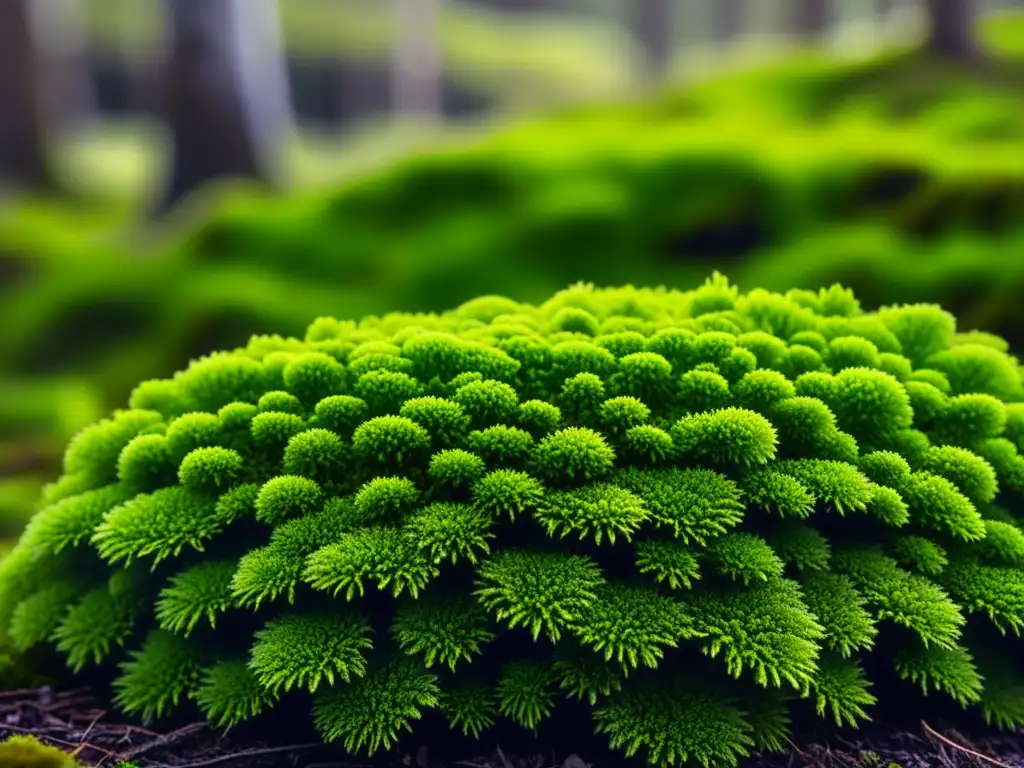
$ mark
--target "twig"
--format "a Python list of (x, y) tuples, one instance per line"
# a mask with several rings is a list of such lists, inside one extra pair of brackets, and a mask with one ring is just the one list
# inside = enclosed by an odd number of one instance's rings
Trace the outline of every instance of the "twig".
[(496, 746), (496, 752), (502, 763), (505, 768), (513, 768), (512, 764), (508, 760), (501, 749), (500, 746)]
[(956, 743), (934, 730), (922, 719), (921, 722), (923, 728), (931, 735), (953, 748), (1000, 767), (1001, 768), (1013, 768), (1013, 766)]
[(121, 754), (120, 759), (127, 761), (137, 756), (169, 745), (177, 742), (208, 726), (204, 721), (190, 724), (164, 735), (159, 736), (150, 742), (128, 750)]
[(89, 734), (97, 723), (102, 717), (106, 715), (106, 711), (105, 710), (98, 713), (92, 720), (89, 725), (84, 732), (81, 738), (84, 740)]
[(253, 757), (308, 750), (323, 747), (323, 742), (310, 742), (294, 745), (246, 750), (239, 752), (199, 761), (177, 764), (172, 768), (202, 768), (206, 766)]

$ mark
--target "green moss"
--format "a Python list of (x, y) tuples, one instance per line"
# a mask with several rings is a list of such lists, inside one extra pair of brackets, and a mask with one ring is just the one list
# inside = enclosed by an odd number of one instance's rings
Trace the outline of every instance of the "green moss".
[[(171, 238), (142, 248), (111, 235), (130, 219), (132, 204), (83, 209), (25, 200), (0, 210), (0, 270), (10, 276), (0, 291), (0, 396), (10, 405), (0, 415), (0, 464), (27, 452), (40, 456), (38, 471), (53, 471), (60, 444), (103, 409), (119, 405), (135, 383), (173, 370), (208, 350), (239, 345), (252, 333), (301, 334), (310, 316), (337, 315), (350, 320), (395, 308), (435, 312), (479, 294), (500, 293), (535, 302), (570, 282), (690, 285), (710, 267), (724, 267), (744, 283), (781, 291), (843, 281), (870, 307), (908, 301), (939, 300), (969, 328), (987, 328), (1019, 344), (1024, 263), (1012, 256), (1024, 246), (1023, 111), (1018, 97), (1021, 62), (1010, 60), (995, 68), (940, 70), (914, 52), (898, 51), (866, 60), (834, 62), (803, 56), (756, 71), (729, 75), (645, 102), (574, 109), (476, 141), (417, 157), (330, 189), (278, 199), (236, 186), (203, 202), (202, 215), (171, 228)], [(350, 175), (365, 167), (372, 148), (360, 141), (332, 159)], [(825, 349), (813, 346), (791, 356), (792, 373), (816, 368)], [(1020, 18), (1007, 15), (984, 27), (1004, 41), (1021, 30)], [(101, 175), (83, 164), (75, 176), (108, 180), (114, 162), (100, 152)], [(885, 370), (897, 372), (902, 361), (888, 357)]]
[(45, 745), (33, 736), (14, 735), (9, 737), (0, 743), (0, 765), (22, 768), (80, 768), (79, 764), (68, 754), (53, 746)]
[[(94, 664), (115, 674), (116, 704), (128, 714), (164, 719), (190, 699), (221, 727), (293, 707), (312, 693), (311, 720), (323, 738), (350, 753), (384, 751), (431, 710), (474, 738), (502, 718), (533, 732), (581, 707), (612, 746), (667, 768), (693, 758), (707, 766), (732, 766), (753, 750), (780, 749), (790, 737), (789, 701), (812, 698), (818, 715), (856, 727), (904, 681), (928, 694), (908, 705), (928, 717), (931, 697), (947, 696), (1004, 727), (1024, 725), (1016, 650), (1024, 620), (1023, 523), (1018, 517), (1024, 467), (1009, 414), (1024, 397), (1020, 365), (997, 336), (957, 335), (955, 318), (935, 305), (902, 306), (867, 313), (848, 289), (742, 293), (718, 273), (695, 290), (571, 287), (536, 305), (485, 296), (443, 314), (385, 314), (350, 323), (320, 317), (301, 339), (254, 337), (245, 347), (196, 360), (186, 370), (137, 391), (135, 406), (83, 431), (67, 446), (65, 472), (0, 568), (0, 608), (10, 637), (20, 650), (55, 645), (75, 674)], [(951, 391), (930, 396), (928, 423), (915, 419), (915, 372), (943, 370)], [(818, 344), (825, 354), (817, 371), (792, 375), (789, 359), (811, 348), (790, 339)], [(881, 354), (900, 355), (907, 382), (879, 369)]]

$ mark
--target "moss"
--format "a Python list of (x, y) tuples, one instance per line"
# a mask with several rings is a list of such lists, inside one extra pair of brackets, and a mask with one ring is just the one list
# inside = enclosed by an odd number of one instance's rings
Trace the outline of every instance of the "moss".
[[(94, 666), (114, 674), (115, 704), (129, 714), (162, 720), (191, 700), (220, 727), (292, 709), (312, 693), (311, 720), (323, 739), (350, 753), (386, 750), (429, 711), (476, 739), (501, 719), (531, 731), (568, 721), (573, 705), (593, 715), (595, 731), (627, 755), (642, 752), (653, 765), (731, 766), (753, 750), (779, 750), (790, 738), (789, 702), (807, 698), (821, 717), (856, 728), (903, 683), (928, 695), (900, 703), (926, 717), (942, 695), (1006, 728), (1023, 725), (1017, 645), (1024, 622), (1023, 523), (1018, 517), (1024, 462), (1016, 447), (1015, 403), (1024, 402), (1020, 365), (997, 336), (956, 333), (956, 319), (934, 304), (868, 311), (844, 288), (743, 293), (717, 273), (695, 290), (569, 287), (538, 305), (485, 296), (443, 314), (384, 314), (350, 324), (320, 317), (301, 339), (253, 338), (247, 346), (201, 358), (171, 378), (139, 387), (133, 405), (79, 433), (66, 449), (65, 471), (0, 569), (0, 608), (12, 644), (20, 650), (54, 646), (76, 675)], [(818, 371), (790, 367), (811, 348), (790, 338), (822, 348)], [(901, 357), (900, 378), (880, 369), (883, 354)], [(929, 420), (917, 420), (917, 402), (926, 402)]]
[(0, 765), (9, 766), (13, 768), (81, 768), (79, 764), (68, 754), (53, 746), (45, 745), (33, 736), (14, 735), (9, 737), (0, 743)]
[[(985, 327), (1019, 344), (1022, 263), (1005, 255), (1021, 250), (1024, 179), (1019, 143), (1024, 133), (1014, 60), (998, 71), (963, 69), (924, 78), (930, 64), (912, 52), (899, 51), (865, 61), (827, 61), (803, 56), (756, 71), (730, 75), (646, 102), (574, 109), (476, 141), (415, 158), (328, 190), (281, 199), (235, 187), (203, 204), (202, 216), (171, 229), (171, 239), (145, 244), (146, 258), (110, 233), (125, 223), (130, 204), (111, 212), (24, 201), (0, 212), (2, 261), (15, 264), (17, 282), (0, 299), (0, 394), (10, 406), (0, 415), (1, 455), (39, 454), (39, 472), (56, 469), (56, 448), (101, 408), (118, 405), (136, 382), (164, 374), (213, 349), (237, 346), (254, 333), (300, 335), (310, 316), (340, 314), (348, 320), (398, 307), (411, 311), (438, 311), (475, 295), (498, 292), (535, 302), (570, 282), (689, 285), (712, 267), (724, 267), (744, 283), (781, 291), (841, 281), (856, 290), (866, 306), (921, 300), (940, 301), (969, 328)], [(1021, 28), (1018, 17), (1004, 16), (983, 34), (996, 30), (1003, 43)], [(361, 143), (338, 163), (358, 168), (369, 150)], [(894, 114), (908, 92), (919, 108)], [(77, 176), (107, 178), (108, 157), (101, 175), (84, 169)], [(819, 363), (808, 351), (799, 363), (812, 369)], [(58, 399), (61, 409), (39, 409)]]

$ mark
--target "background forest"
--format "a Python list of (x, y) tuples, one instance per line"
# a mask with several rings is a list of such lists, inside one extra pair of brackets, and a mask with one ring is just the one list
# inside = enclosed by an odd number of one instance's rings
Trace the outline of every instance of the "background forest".
[(439, 311), (486, 292), (533, 302), (574, 281), (692, 287), (718, 267), (744, 288), (817, 287), (841, 280), (870, 308), (893, 302), (937, 301), (959, 315), (963, 329), (986, 329), (1019, 344), (1024, 313), (1024, 4), (1007, 0), (104, 0), (6, 0), (0, 14), (0, 536), (17, 536), (43, 484), (57, 476), (63, 447), (74, 432), (124, 403), (135, 382), (169, 375), (203, 353), (241, 345), (254, 333), (299, 334), (319, 314), (349, 319), (387, 311)]

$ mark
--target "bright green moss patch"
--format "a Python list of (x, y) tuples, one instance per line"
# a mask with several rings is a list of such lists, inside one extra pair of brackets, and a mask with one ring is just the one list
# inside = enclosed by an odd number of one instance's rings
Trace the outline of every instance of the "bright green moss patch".
[(919, 688), (928, 696), (909, 700), (926, 716), (931, 697), (947, 696), (1004, 728), (1023, 725), (1018, 635), (1024, 626), (1024, 533), (1019, 515), (1024, 467), (1016, 410), (1024, 395), (1019, 363), (992, 337), (956, 333), (956, 319), (935, 305), (902, 305), (866, 313), (846, 289), (740, 292), (717, 274), (694, 291), (574, 286), (536, 306), (488, 296), (441, 315), (383, 315), (355, 323), (319, 318), (303, 339), (255, 336), (246, 347), (200, 359), (170, 379), (139, 384), (127, 409), (81, 432), (68, 447), (63, 475), (0, 570), (0, 605), (7, 633), (18, 649), (54, 644), (75, 672), (96, 664), (114, 673), (115, 703), (130, 714), (162, 719), (190, 701), (221, 727), (299, 704), (311, 692), (311, 719), (322, 738), (352, 752), (384, 751), (432, 710), (475, 739), (502, 718), (533, 732), (581, 707), (613, 747), (668, 767), (692, 758), (706, 766), (729, 766), (753, 750), (779, 750), (791, 735), (788, 711), (808, 698), (820, 716), (856, 727), (889, 699)]

